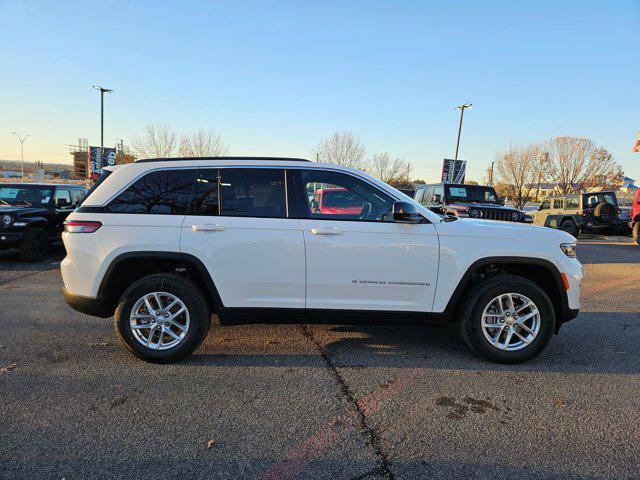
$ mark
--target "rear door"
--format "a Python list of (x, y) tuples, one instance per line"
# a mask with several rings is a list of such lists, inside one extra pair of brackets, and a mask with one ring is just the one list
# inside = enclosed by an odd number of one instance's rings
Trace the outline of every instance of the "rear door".
[(288, 199), (287, 170), (283, 168), (237, 168), (200, 168), (194, 189), (194, 203), (191, 213), (185, 217), (181, 232), (181, 252), (195, 256), (203, 261), (215, 284), (224, 306), (234, 308), (304, 308), (305, 296), (305, 261), (304, 244), (300, 224), (295, 207)]
[[(431, 312), (437, 277), (439, 247), (434, 224), (408, 224), (394, 223), (389, 215), (394, 199), (374, 185), (352, 175), (341, 172), (317, 169), (301, 170), (296, 180), (306, 252), (306, 309), (334, 309)], [(344, 203), (331, 211), (322, 212), (312, 208), (312, 202), (319, 190), (338, 190), (344, 193), (340, 197)], [(354, 213), (353, 208), (357, 203), (358, 211)]]

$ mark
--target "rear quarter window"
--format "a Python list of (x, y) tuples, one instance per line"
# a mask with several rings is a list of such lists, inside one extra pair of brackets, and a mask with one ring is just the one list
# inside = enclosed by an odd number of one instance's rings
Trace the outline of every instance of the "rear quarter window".
[(196, 176), (196, 170), (162, 170), (149, 173), (136, 181), (109, 203), (106, 210), (113, 213), (148, 214), (183, 215), (188, 213), (193, 191), (193, 186)]

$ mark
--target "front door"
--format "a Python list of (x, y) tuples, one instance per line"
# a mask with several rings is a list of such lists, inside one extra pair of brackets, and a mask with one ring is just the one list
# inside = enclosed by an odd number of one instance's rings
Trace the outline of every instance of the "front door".
[(194, 210), (184, 218), (181, 231), (181, 252), (193, 255), (203, 260), (215, 284), (224, 306), (234, 308), (304, 308), (305, 274), (305, 256), (303, 238), (297, 213), (288, 205), (286, 181), (287, 170), (271, 168), (204, 168), (199, 170), (194, 189)]
[(306, 309), (339, 309), (431, 312), (437, 278), (439, 247), (435, 228), (431, 223), (417, 224), (394, 223), (389, 215), (394, 199), (372, 184), (353, 175), (335, 171), (310, 169), (300, 171), (296, 180), (306, 252)]

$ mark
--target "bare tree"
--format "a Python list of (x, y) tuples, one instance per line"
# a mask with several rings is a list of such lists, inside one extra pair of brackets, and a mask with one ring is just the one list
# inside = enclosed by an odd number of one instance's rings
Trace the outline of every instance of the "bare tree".
[(146, 127), (146, 131), (144, 135), (134, 138), (133, 145), (134, 154), (138, 158), (166, 158), (175, 156), (178, 151), (178, 144), (176, 135), (168, 126), (154, 125), (150, 125)]
[(522, 209), (526, 203), (532, 199), (536, 191), (536, 187), (535, 182), (539, 176), (538, 171), (538, 162), (540, 149), (539, 145), (534, 144), (526, 146), (511, 145), (508, 150), (497, 154), (495, 160), (494, 172), (496, 184), (500, 191), (499, 195), (504, 196), (513, 202), (517, 209)]
[(400, 158), (393, 158), (386, 152), (381, 152), (373, 155), (373, 156), (366, 166), (365, 169), (368, 173), (384, 182), (393, 186), (405, 186), (410, 184), (410, 174), (411, 168), (409, 163)]
[(605, 148), (597, 147), (590, 139), (564, 136), (551, 139), (543, 145), (546, 161), (544, 165), (543, 173), (544, 179), (557, 185), (560, 193), (572, 193), (597, 187), (614, 188), (620, 185), (622, 178), (622, 168), (614, 162), (612, 155)]
[(229, 148), (223, 141), (220, 135), (212, 131), (201, 130), (190, 135), (181, 136), (179, 152), (180, 156), (187, 157), (225, 156), (228, 152)]
[(318, 161), (323, 162), (337, 164), (357, 168), (363, 167), (364, 161), (365, 148), (353, 134), (349, 132), (335, 132), (330, 136), (320, 141), (315, 150), (315, 154)]

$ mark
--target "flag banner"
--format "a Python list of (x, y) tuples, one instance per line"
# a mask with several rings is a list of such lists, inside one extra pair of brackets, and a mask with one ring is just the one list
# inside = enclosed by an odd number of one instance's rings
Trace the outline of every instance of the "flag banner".
[(104, 158), (100, 147), (91, 146), (89, 147), (88, 166), (87, 172), (90, 179), (97, 179), (100, 174), (100, 170), (105, 166), (112, 166), (116, 164), (116, 149), (104, 147)]
[(635, 152), (640, 152), (640, 130), (636, 138), (634, 146), (632, 151)]
[(466, 161), (462, 160), (444, 159), (442, 173), (441, 182), (446, 183), (464, 183), (465, 179), (466, 169)]

